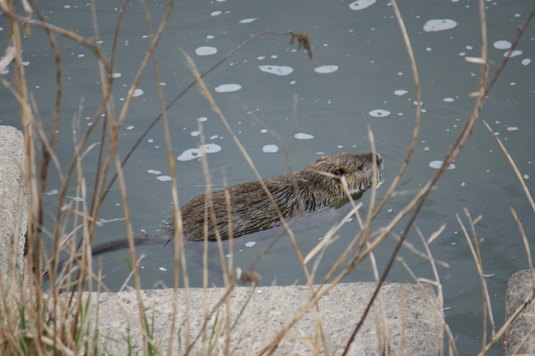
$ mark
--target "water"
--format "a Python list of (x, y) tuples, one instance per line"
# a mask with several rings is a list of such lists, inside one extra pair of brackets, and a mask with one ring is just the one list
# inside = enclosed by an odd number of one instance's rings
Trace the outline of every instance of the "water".
[[(266, 30), (283, 31), (290, 29), (310, 35), (313, 46), (313, 59), (288, 43), (289, 37), (266, 36), (245, 47), (221, 67), (205, 77), (219, 106), (264, 178), (286, 173), (289, 163), (295, 169), (303, 168), (322, 154), (370, 151), (367, 129), (373, 129), (376, 147), (384, 159), (386, 185), (394, 178), (405, 154), (413, 126), (415, 93), (408, 58), (390, 5), (384, 1), (358, 1), (353, 2), (283, 1), (258, 2), (242, 1), (184, 1), (177, 3), (157, 52), (161, 78), (157, 83), (151, 65), (137, 89), (122, 132), (120, 152), (124, 155), (159, 110), (156, 86), (161, 86), (168, 102), (193, 79), (179, 50), (189, 53), (203, 72), (250, 35)], [(447, 228), (431, 246), (435, 258), (447, 262), (451, 268), (438, 267), (445, 298), (445, 315), (463, 355), (479, 351), (482, 315), (480, 281), (456, 216), (466, 208), (474, 218), (483, 215), (477, 229), (496, 325), (503, 323), (505, 284), (511, 273), (528, 266), (517, 227), (509, 211), (515, 208), (532, 242), (535, 220), (520, 186), (502, 153), (480, 120), (486, 120), (503, 140), (533, 193), (535, 175), (533, 139), (535, 30), (533, 24), (526, 32), (506, 70), (491, 93), (467, 145), (430, 196), (415, 224), (427, 238), (444, 223)], [(376, 227), (387, 223), (435, 173), (475, 104), (469, 94), (478, 88), (479, 65), (467, 62), (464, 57), (478, 57), (480, 44), (477, 1), (404, 1), (400, 5), (413, 46), (421, 78), (423, 101), (422, 129), (411, 166), (398, 189), (410, 193), (392, 198), (376, 221)], [(206, 153), (215, 188), (256, 179), (223, 126), (200, 93), (194, 88), (169, 110), (181, 203), (206, 191), (199, 156)], [(125, 168), (129, 204), (136, 233), (156, 233), (170, 213), (170, 179), (161, 124), (148, 135)], [(64, 168), (73, 152), (73, 138), (86, 130), (101, 101), (98, 71), (93, 54), (81, 44), (59, 37), (63, 58), (64, 94), (61, 124), (56, 152)], [(140, 5), (132, 1), (127, 7), (120, 32), (114, 70), (116, 112), (120, 110), (150, 40)], [(44, 125), (48, 127), (54, 103), (54, 62), (44, 32), (34, 27), (32, 36), (24, 39), (24, 55), (29, 83)], [(530, 11), (530, 1), (486, 1), (491, 74), (509, 49), (517, 27)], [(264, 284), (302, 283), (304, 277), (288, 240), (284, 238), (256, 266)], [(41, 5), (50, 22), (88, 37), (93, 34), (89, 3), (61, 1)], [(143, 247), (142, 275), (144, 288), (171, 284), (173, 250), (156, 246)], [(101, 46), (109, 56), (120, 2), (97, 2)], [(113, 289), (119, 288), (128, 273), (124, 252), (112, 252), (101, 259), (106, 283)], [(319, 265), (318, 274), (324, 273), (354, 233), (354, 225), (347, 222)], [(0, 123), (20, 127), (16, 102), (4, 87), (0, 91)], [(103, 207), (101, 217), (109, 221), (124, 216), (119, 190), (115, 185)], [(418, 277), (432, 278), (428, 262), (404, 249), (400, 255)], [(304, 252), (313, 247), (329, 226), (299, 231), (299, 243)], [(118, 221), (105, 223), (96, 233), (98, 242), (124, 235), (124, 224)], [(245, 267), (270, 240), (263, 239), (235, 254), (236, 263)], [(52, 214), (60, 181), (52, 174), (46, 198), (48, 220)], [(377, 249), (375, 256), (382, 271), (395, 244), (390, 238)], [(98, 146), (83, 156), (90, 191)], [(368, 262), (363, 264), (345, 280), (365, 281), (374, 279)], [(411, 282), (411, 277), (397, 261), (387, 280)], [(149, 3), (154, 25), (161, 19), (165, 5), (162, 1)], [(8, 32), (4, 17), (0, 21), (0, 48), (5, 48)], [(201, 272), (191, 264), (191, 284), (201, 285)], [(410, 230), (408, 241), (423, 249), (415, 229)], [(205, 150), (199, 150), (201, 129), (206, 138)], [(81, 120), (73, 127), (73, 118), (81, 106)], [(74, 188), (68, 194), (73, 202), (80, 199)], [(217, 283), (218, 275), (211, 275), (211, 282)], [(499, 346), (489, 354), (499, 355)], [(403, 223), (394, 232), (402, 233)], [(98, 141), (96, 133), (89, 143)], [(285, 152), (292, 160), (285, 162)]]

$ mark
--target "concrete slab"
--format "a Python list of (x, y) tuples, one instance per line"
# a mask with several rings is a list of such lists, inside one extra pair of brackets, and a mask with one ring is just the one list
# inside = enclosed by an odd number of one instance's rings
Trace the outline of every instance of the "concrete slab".
[[(531, 302), (514, 321), (508, 329), (504, 337), (505, 354), (510, 355), (535, 354), (535, 303), (532, 299)], [(522, 270), (512, 275), (507, 284), (506, 301), (506, 318), (508, 318), (533, 295), (535, 288), (530, 270)]]
[[(227, 300), (209, 320), (206, 329), (193, 348), (191, 354), (218, 354), (250, 355), (259, 353), (291, 320), (310, 299), (311, 293), (307, 286), (276, 286), (258, 288), (236, 287)], [(443, 315), (431, 288), (410, 284), (388, 284), (383, 287), (382, 304), (377, 300), (362, 329), (351, 346), (348, 355), (441, 355), (443, 347)], [(297, 355), (318, 354), (341, 354), (351, 334), (359, 320), (374, 289), (375, 283), (336, 284), (319, 302), (319, 313), (313, 308), (287, 332), (274, 353), (280, 355)], [(172, 349), (172, 355), (184, 354), (188, 344), (198, 335), (207, 314), (225, 293), (225, 289), (219, 288), (189, 289), (189, 300), (184, 290), (146, 290), (141, 293), (145, 312), (152, 331), (154, 345), (162, 352), (167, 352), (170, 331), (173, 321), (172, 302), (176, 292), (177, 309)], [(92, 320), (98, 327), (101, 343), (99, 351), (111, 355), (144, 353), (140, 327), (138, 305), (135, 292), (115, 293), (85, 293), (85, 298), (90, 297), (93, 311), (98, 306), (98, 321), (92, 312)], [(320, 325), (324, 335), (322, 339)], [(322, 345), (327, 344), (327, 351)]]
[(9, 276), (13, 270), (14, 265), (19, 269), (19, 273), (22, 273), (25, 236), (28, 218), (27, 216), (28, 202), (28, 198), (24, 186), (24, 144), (22, 132), (13, 127), (0, 125), (0, 245), (0, 272), (2, 276)]

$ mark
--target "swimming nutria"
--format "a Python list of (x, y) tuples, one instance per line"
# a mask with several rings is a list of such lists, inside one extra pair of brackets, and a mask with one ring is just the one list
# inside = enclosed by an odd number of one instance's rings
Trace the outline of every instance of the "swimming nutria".
[[(363, 154), (342, 153), (335, 155), (322, 157), (314, 163), (302, 170), (265, 180), (265, 185), (276, 203), (276, 207), (268, 197), (260, 182), (252, 182), (235, 185), (222, 190), (198, 196), (182, 207), (183, 230), (184, 236), (194, 240), (203, 240), (206, 235), (207, 240), (215, 240), (218, 232), (221, 239), (235, 238), (257, 231), (269, 229), (281, 223), (276, 208), (278, 208), (283, 218), (287, 219), (301, 212), (314, 211), (332, 204), (347, 197), (341, 183), (341, 176), (345, 178), (350, 194), (363, 191), (370, 187), (373, 181), (379, 179), (382, 168), (382, 158), (376, 154), (377, 175), (373, 169), (373, 153)], [(229, 215), (228, 205), (231, 211)], [(205, 236), (205, 225), (207, 232)]]
[[(208, 194), (203, 194), (191, 200), (181, 208), (183, 224), (183, 235), (190, 240), (202, 240), (206, 237), (210, 241), (216, 240), (217, 232), (221, 239), (235, 238), (255, 232), (272, 228), (280, 224), (277, 208), (284, 219), (288, 219), (300, 213), (315, 211), (323, 207), (332, 206), (347, 196), (342, 185), (342, 177), (345, 178), (350, 194), (362, 192), (370, 187), (373, 181), (380, 182), (382, 170), (382, 160), (380, 155), (371, 153), (363, 154), (341, 153), (320, 158), (314, 163), (299, 171), (264, 180), (266, 186), (276, 203), (276, 208), (258, 181), (239, 184)], [(124, 238), (97, 245), (92, 248), (93, 256), (112, 250), (128, 247), (128, 240)], [(157, 236), (136, 237), (134, 241), (135, 245), (164, 241), (168, 241), (174, 236), (173, 228), (170, 224), (166, 232)]]

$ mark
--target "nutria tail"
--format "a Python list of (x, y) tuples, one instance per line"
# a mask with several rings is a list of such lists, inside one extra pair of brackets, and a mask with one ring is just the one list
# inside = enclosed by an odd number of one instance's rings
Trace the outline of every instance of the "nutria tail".
[[(128, 238), (125, 237), (98, 244), (91, 248), (92, 253), (92, 257), (105, 253), (116, 250), (129, 248), (130, 244)], [(147, 235), (143, 236), (134, 236), (134, 246), (146, 245), (147, 244), (165, 244), (171, 241), (169, 234), (166, 232), (160, 234), (152, 236)], [(57, 272), (61, 271), (68, 259), (64, 259), (58, 263)], [(42, 271), (44, 280), (47, 280), (49, 276), (48, 271)]]
[[(128, 238), (121, 238), (101, 243), (91, 247), (92, 255), (93, 257), (105, 253), (116, 250), (129, 248), (130, 244)], [(135, 246), (150, 244), (167, 244), (170, 240), (169, 233), (165, 232), (163, 233), (151, 236), (147, 235), (141, 236), (135, 236), (133, 240)]]

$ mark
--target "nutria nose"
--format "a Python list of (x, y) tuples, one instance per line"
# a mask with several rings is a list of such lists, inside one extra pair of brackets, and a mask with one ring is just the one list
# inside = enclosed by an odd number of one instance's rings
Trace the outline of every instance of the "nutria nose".
[(383, 161), (381, 156), (379, 155), (381, 154), (375, 153), (376, 159), (376, 163), (378, 167), (382, 167), (382, 165)]

